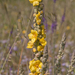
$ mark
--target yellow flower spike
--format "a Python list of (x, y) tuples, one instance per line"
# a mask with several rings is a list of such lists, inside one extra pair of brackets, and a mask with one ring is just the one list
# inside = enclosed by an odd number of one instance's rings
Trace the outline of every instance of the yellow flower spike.
[(40, 41), (41, 45), (44, 46), (47, 44), (47, 43), (44, 38), (41, 38)]
[[(33, 52), (36, 52), (36, 51), (41, 51), (42, 53), (41, 54), (43, 54), (44, 47), (46, 45), (47, 42), (45, 41), (45, 37), (46, 35), (45, 35), (45, 31), (44, 28), (45, 28), (44, 25), (43, 25), (39, 27), (39, 25), (41, 25), (41, 21), (43, 20), (41, 19), (43, 15), (42, 15), (43, 11), (41, 10), (41, 11), (38, 11), (37, 7), (36, 9), (34, 9), (34, 14), (33, 14), (33, 17), (34, 17), (36, 23), (35, 22), (33, 26), (34, 26), (34, 28), (35, 30), (31, 30), (31, 33), (28, 35), (29, 39), (31, 40), (28, 42), (28, 46), (27, 46), (28, 48), (33, 48)], [(40, 70), (42, 67), (43, 64), (40, 60), (34, 60), (34, 59), (29, 62), (29, 68), (31, 72), (29, 75), (39, 75), (42, 74), (40, 73)], [(29, 0), (31, 4), (32, 3), (35, 8), (35, 6), (39, 6), (40, 3), (42, 0)], [(36, 47), (34, 48), (34, 46)], [(38, 28), (36, 29), (36, 28)], [(38, 35), (40, 35), (38, 36)], [(39, 41), (37, 42), (37, 41)], [(38, 48), (36, 49), (36, 48)], [(39, 8), (39, 7), (38, 7)], [(37, 12), (38, 12), (38, 13)], [(37, 14), (36, 13), (37, 13)], [(36, 30), (37, 30), (37, 31)], [(39, 44), (40, 44), (40, 45)], [(39, 46), (38, 46), (39, 45)], [(36, 56), (36, 55), (35, 55)], [(45, 75), (45, 74), (44, 75)]]
[(33, 74), (36, 70), (36, 67), (32, 66), (30, 69)]
[(40, 51), (44, 50), (44, 46), (37, 46), (37, 50)]
[(33, 48), (33, 52), (36, 52), (36, 50), (37, 49)]
[(38, 6), (39, 5), (39, 1), (34, 1), (33, 4), (33, 6)]

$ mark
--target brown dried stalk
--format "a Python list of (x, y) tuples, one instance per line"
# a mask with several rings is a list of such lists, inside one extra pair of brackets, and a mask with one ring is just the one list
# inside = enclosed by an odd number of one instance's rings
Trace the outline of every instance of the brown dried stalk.
[(63, 51), (65, 46), (65, 39), (66, 41), (65, 33), (62, 38), (62, 41), (61, 42), (59, 51), (57, 57), (55, 64), (56, 75), (61, 75), (61, 59), (64, 53)]
[(75, 51), (72, 55), (71, 64), (69, 66), (68, 74), (66, 75), (71, 75), (71, 72), (73, 72), (75, 63)]

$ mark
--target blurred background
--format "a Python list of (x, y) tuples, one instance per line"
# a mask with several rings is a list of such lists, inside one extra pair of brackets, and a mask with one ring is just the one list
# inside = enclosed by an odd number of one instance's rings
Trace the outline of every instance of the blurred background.
[[(34, 55), (32, 51), (32, 49), (28, 49), (26, 48), (28, 40), (29, 40), (27, 34), (28, 36), (28, 32), (29, 34), (32, 27), (33, 13), (33, 8), (32, 4), (30, 4), (29, 0), (0, 0), (0, 75), (21, 75), (21, 70), (23, 73), (23, 75), (28, 75), (28, 74), (30, 71), (28, 65), (29, 65), (29, 61), (33, 59)], [(61, 64), (62, 64), (62, 75), (66, 75), (67, 73), (68, 68), (71, 61), (71, 57), (73, 52), (75, 52), (75, 19), (75, 0), (43, 0), (44, 7), (44, 11), (45, 17), (44, 15), (45, 20), (44, 23), (46, 30), (47, 39), (46, 39), (48, 42), (48, 51), (49, 59), (48, 57), (49, 66), (47, 71), (48, 75), (53, 75), (54, 69), (54, 60), (55, 60), (58, 53), (59, 48), (62, 37), (62, 36), (65, 32), (66, 36), (66, 43), (64, 51), (64, 53)], [(73, 73), (72, 71), (72, 75), (75, 75), (75, 69)]]

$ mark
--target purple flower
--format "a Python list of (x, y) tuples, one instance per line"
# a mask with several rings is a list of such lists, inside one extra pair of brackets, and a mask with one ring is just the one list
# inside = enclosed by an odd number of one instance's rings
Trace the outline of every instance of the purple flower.
[(45, 18), (43, 16), (43, 21), (41, 22), (45, 22)]
[(64, 22), (65, 18), (66, 6), (64, 9), (64, 13), (63, 13), (61, 21), (61, 26), (63, 22)]
[(53, 33), (55, 29), (56, 31), (57, 22), (56, 21), (52, 23), (51, 28), (51, 29)]
[(53, 71), (51, 70), (53, 69), (49, 69), (49, 72)]
[(9, 48), (10, 54), (12, 54), (11, 45)]
[(12, 35), (13, 31), (13, 26), (10, 32), (10, 35)]
[(47, 32), (48, 30), (48, 24), (46, 22), (45, 26)]
[(12, 70), (11, 66), (10, 68), (10, 72)]
[(65, 70), (65, 68), (63, 68), (62, 71), (63, 73)]
[(19, 50), (18, 49), (17, 46), (14, 46), (13, 49), (15, 51)]
[(55, 4), (56, 2), (56, 0), (52, 0), (54, 1)]
[(62, 66), (65, 66), (66, 64), (67, 63), (62, 63)]
[(44, 24), (47, 32), (48, 30), (48, 25), (46, 20), (43, 16), (43, 21), (42, 21)]
[(62, 17), (62, 24), (64, 22), (65, 18), (65, 12)]
[(58, 46), (58, 44), (55, 44), (55, 48), (59, 47)]
[(10, 40), (1, 40), (0, 42), (4, 44), (8, 42)]

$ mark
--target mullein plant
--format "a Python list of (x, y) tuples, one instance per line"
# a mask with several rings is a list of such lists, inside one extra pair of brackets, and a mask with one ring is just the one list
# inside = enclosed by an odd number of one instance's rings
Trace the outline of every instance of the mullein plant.
[[(33, 50), (34, 54), (35, 54), (34, 59), (29, 62), (29, 68), (31, 72), (31, 73), (28, 74), (31, 75), (45, 75), (47, 64), (46, 63), (48, 56), (47, 57), (47, 52), (48, 51), (44, 51), (44, 47), (46, 46), (47, 42), (45, 39), (46, 38), (45, 29), (43, 22), (43, 18), (44, 14), (43, 11), (43, 7), (42, 0), (29, 0), (30, 2), (31, 3), (32, 3), (34, 8), (33, 17), (34, 17), (33, 20), (33, 29), (31, 29), (31, 33), (28, 34), (29, 39), (30, 39), (27, 45), (27, 48), (31, 48)], [(46, 54), (44, 53), (46, 52)]]

